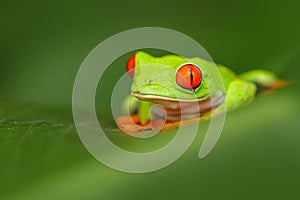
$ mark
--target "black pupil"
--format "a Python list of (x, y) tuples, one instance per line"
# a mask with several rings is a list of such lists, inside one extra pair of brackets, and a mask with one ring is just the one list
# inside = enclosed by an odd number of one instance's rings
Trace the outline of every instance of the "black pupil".
[(193, 76), (192, 69), (189, 69), (190, 76), (190, 80), (192, 84), (193, 82)]

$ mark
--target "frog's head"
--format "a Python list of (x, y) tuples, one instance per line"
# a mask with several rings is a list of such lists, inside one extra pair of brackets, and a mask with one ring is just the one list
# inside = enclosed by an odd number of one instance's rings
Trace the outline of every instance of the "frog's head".
[(133, 95), (140, 99), (150, 101), (153, 99), (157, 100), (180, 101), (199, 101), (208, 99), (212, 93), (212, 87), (210, 85), (214, 78), (212, 70), (213, 68), (213, 63), (199, 58), (185, 58), (175, 55), (169, 55), (161, 57), (154, 57), (144, 52), (138, 52), (130, 58), (127, 64), (127, 72), (132, 76), (133, 80), (131, 88)]

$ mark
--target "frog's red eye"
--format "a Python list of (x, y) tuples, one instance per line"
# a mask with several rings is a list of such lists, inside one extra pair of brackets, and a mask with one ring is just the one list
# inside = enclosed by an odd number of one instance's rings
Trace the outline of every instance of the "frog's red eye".
[(134, 55), (132, 56), (131, 56), (127, 62), (126, 66), (126, 70), (128, 74), (129, 74), (132, 78), (134, 74), (135, 62), (135, 55)]
[(199, 67), (193, 64), (192, 64), (188, 63), (190, 64), (185, 64), (183, 65), (177, 70), (176, 75), (176, 81), (179, 86), (185, 89), (194, 89), (198, 87), (201, 83), (202, 79), (202, 73)]

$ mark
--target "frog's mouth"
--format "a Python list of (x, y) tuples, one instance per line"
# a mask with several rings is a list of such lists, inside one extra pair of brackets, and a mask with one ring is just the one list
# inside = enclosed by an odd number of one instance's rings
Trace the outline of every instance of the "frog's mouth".
[[(135, 92), (130, 93), (140, 100), (152, 102), (155, 104), (159, 104), (165, 108), (167, 121), (179, 121), (183, 119), (189, 119), (198, 117), (211, 110), (217, 107), (224, 102), (225, 98), (225, 94), (222, 92), (218, 92), (213, 96), (207, 95), (199, 98), (187, 99), (181, 99), (169, 97), (153, 95), (151, 94), (143, 94)], [(160, 116), (165, 116), (164, 112), (160, 109), (154, 109), (154, 113)]]
[(194, 98), (188, 99), (178, 98), (162, 96), (151, 94), (143, 94), (139, 92), (131, 92), (132, 95), (141, 100), (153, 102), (155, 101), (159, 101), (176, 102), (195, 102), (204, 101), (208, 99), (209, 99), (209, 95), (206, 95), (198, 98)]

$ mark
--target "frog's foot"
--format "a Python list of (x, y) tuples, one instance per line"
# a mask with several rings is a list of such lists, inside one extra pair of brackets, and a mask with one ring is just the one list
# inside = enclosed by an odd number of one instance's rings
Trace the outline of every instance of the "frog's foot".
[(261, 93), (263, 94), (268, 93), (277, 89), (280, 88), (284, 87), (290, 84), (290, 82), (283, 80), (278, 80), (276, 81), (269, 86), (263, 89)]
[(186, 126), (194, 124), (199, 123), (202, 118), (201, 118), (197, 117), (199, 118), (188, 119), (180, 121), (173, 122), (169, 122), (165, 123), (161, 130), (165, 131), (174, 129), (179, 127), (180, 126)]
[(153, 120), (149, 120), (146, 124), (142, 125), (140, 123), (140, 117), (137, 115), (131, 115), (129, 116), (120, 116), (117, 121), (117, 126), (118, 124), (119, 128), (125, 132), (138, 132), (150, 130), (161, 130), (163, 127), (165, 120), (160, 118), (158, 118)]
[(278, 79), (274, 73), (265, 70), (259, 69), (255, 69), (257, 70), (252, 70), (241, 74), (240, 73), (239, 78), (243, 79), (243, 80), (251, 82), (255, 84), (257, 88), (256, 93), (256, 94), (267, 93), (274, 90), (285, 86), (289, 84), (289, 82), (287, 81), (282, 80)]
[(130, 116), (122, 116), (118, 118), (117, 123), (120, 129), (124, 131), (125, 132), (138, 132), (152, 130), (161, 130), (163, 131), (172, 130), (180, 126), (187, 126), (193, 124), (199, 123), (201, 119), (202, 118), (196, 118), (179, 121), (173, 122), (167, 122), (162, 118), (157, 118), (152, 120), (148, 122), (144, 125), (140, 125), (139, 115), (132, 115)]

